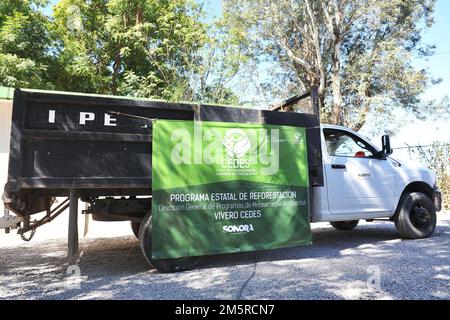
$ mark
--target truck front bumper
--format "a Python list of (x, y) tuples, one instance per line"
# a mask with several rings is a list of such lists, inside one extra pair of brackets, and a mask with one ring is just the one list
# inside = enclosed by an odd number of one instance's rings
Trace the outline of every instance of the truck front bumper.
[(436, 210), (437, 211), (441, 211), (442, 207), (442, 199), (441, 192), (436, 185), (435, 187), (434, 185), (433, 192), (433, 199)]

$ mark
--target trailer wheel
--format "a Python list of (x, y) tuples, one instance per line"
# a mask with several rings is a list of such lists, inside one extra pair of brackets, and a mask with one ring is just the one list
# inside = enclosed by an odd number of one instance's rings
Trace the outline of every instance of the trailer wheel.
[(140, 222), (136, 222), (130, 221), (131, 228), (133, 233), (138, 240), (139, 238), (139, 231), (141, 223)]
[(434, 204), (428, 196), (420, 192), (406, 193), (402, 198), (399, 211), (394, 217), (395, 226), (402, 237), (412, 239), (427, 238), (434, 232), (436, 224), (436, 210)]
[(144, 218), (141, 224), (139, 231), (139, 237), (141, 250), (148, 263), (161, 272), (167, 273), (168, 272), (175, 272), (189, 270), (196, 268), (204, 258), (200, 257), (189, 257), (173, 259), (160, 259), (156, 260), (152, 258), (152, 217), (150, 211)]
[(334, 221), (329, 223), (336, 229), (339, 230), (351, 230), (355, 228), (358, 224), (359, 220), (353, 220), (349, 221)]

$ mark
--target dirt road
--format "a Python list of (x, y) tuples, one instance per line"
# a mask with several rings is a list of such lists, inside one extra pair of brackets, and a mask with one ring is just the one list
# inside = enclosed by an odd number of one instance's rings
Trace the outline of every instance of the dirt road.
[[(47, 240), (42, 236), (29, 243), (11, 241), (13, 235), (0, 235), (0, 299), (253, 299), (450, 299), (450, 214), (440, 213), (436, 232), (432, 238), (412, 241), (400, 239), (393, 224), (386, 222), (362, 223), (355, 230), (344, 232), (335, 230), (326, 223), (313, 224), (314, 246), (211, 257), (197, 270), (173, 274), (161, 274), (149, 267), (141, 254), (138, 243), (125, 223), (120, 225), (121, 233), (107, 226), (103, 233), (82, 239), (80, 244), (82, 253), (78, 266), (67, 270), (66, 257), (66, 242), (64, 238)], [(122, 234), (112, 239), (113, 234)]]

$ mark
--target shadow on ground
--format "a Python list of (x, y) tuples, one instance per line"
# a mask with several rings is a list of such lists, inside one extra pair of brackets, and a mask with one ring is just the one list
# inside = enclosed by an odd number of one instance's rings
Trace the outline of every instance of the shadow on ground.
[[(328, 227), (313, 229), (314, 242), (312, 246), (281, 249), (254, 253), (245, 253), (208, 257), (200, 269), (173, 274), (161, 274), (150, 268), (141, 254), (138, 242), (134, 237), (87, 239), (81, 241), (81, 257), (77, 269), (68, 271), (66, 261), (66, 244), (64, 238), (14, 247), (0, 248), (0, 299), (231, 299), (238, 298), (261, 299), (358, 299), (371, 298), (392, 299), (450, 299), (450, 256), (448, 248), (450, 243), (450, 222), (446, 219), (439, 224), (433, 238), (418, 240), (401, 240), (392, 223), (381, 223), (365, 224), (352, 231), (338, 231)], [(70, 275), (76, 275), (79, 270), (79, 277), (75, 278)]]

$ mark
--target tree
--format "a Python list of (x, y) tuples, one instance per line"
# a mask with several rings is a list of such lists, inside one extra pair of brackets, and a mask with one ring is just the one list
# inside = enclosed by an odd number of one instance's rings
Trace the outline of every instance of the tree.
[(365, 122), (370, 110), (376, 114), (389, 113), (400, 107), (410, 111), (415, 111), (422, 104), (419, 97), (424, 91), (428, 85), (435, 82), (424, 70), (416, 70), (411, 63), (414, 55), (422, 56), (430, 54), (432, 47), (422, 47), (420, 42), (422, 29), (430, 27), (433, 21), (431, 16), (435, 1), (397, 0), (393, 1), (378, 1), (370, 6), (371, 14), (366, 14), (359, 19), (342, 45), (346, 62), (342, 69), (343, 95), (345, 97), (341, 109), (341, 113), (344, 118), (342, 123), (359, 130)]
[(227, 86), (238, 70), (241, 62), (240, 48), (234, 38), (227, 35), (221, 21), (208, 21), (201, 5), (194, 0), (61, 0), (53, 8), (55, 13), (49, 17), (43, 14), (43, 8), (49, 4), (49, 0), (5, 0), (0, 3), (0, 85), (9, 86), (82, 92), (159, 98), (171, 100), (192, 100), (200, 102), (225, 103), (237, 103), (237, 96)]
[(0, 85), (14, 87), (27, 87), (52, 88), (51, 79), (47, 73), (49, 66), (52, 62), (52, 58), (48, 51), (48, 47), (51, 42), (49, 32), (49, 19), (38, 10), (47, 4), (47, 0), (2, 0), (0, 4)]
[(240, 98), (228, 87), (240, 70), (246, 58), (242, 53), (241, 39), (239, 39), (239, 35), (228, 33), (222, 19), (218, 19), (210, 22), (207, 29), (208, 35), (204, 46), (198, 50), (195, 58), (189, 67), (192, 91), (192, 96), (187, 99), (207, 103), (220, 103), (237, 104)]
[(434, 142), (428, 147), (419, 147), (417, 150), (413, 149), (411, 150), (418, 155), (420, 160), (426, 165), (434, 172), (436, 173), (437, 179), (437, 183), (442, 193), (443, 207), (446, 211), (450, 209), (450, 142)]
[[(191, 0), (136, 0), (132, 1), (122, 0), (94, 0), (90, 1), (80, 0), (62, 0), (55, 6), (55, 33), (58, 37), (59, 65), (64, 71), (58, 80), (58, 87), (65, 90), (128, 95), (172, 99), (182, 99), (189, 89), (188, 67), (192, 62), (195, 53), (206, 42), (205, 26), (199, 19), (201, 12), (200, 7)], [(70, 27), (76, 21), (77, 28)]]
[(435, 1), (403, 0), (264, 0), (243, 1), (229, 0), (225, 2), (225, 13), (230, 29), (243, 30), (246, 34), (246, 47), (250, 57), (261, 57), (283, 69), (284, 90), (288, 87), (296, 88), (297, 92), (315, 85), (319, 86), (319, 101), (322, 120), (330, 123), (350, 126), (357, 130), (361, 128), (369, 111), (382, 110), (384, 105), (394, 104), (413, 109), (430, 79), (423, 70), (415, 70), (411, 63), (412, 54), (428, 54), (430, 48), (423, 48), (420, 44), (421, 31), (432, 24), (431, 16)]

